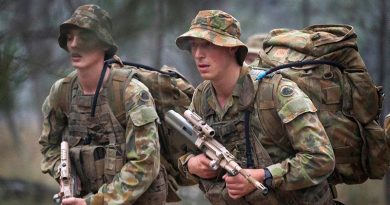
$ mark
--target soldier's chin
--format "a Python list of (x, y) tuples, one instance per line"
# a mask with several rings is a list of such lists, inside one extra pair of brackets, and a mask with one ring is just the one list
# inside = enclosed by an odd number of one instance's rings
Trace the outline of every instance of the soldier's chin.
[(213, 78), (207, 73), (200, 73), (201, 76), (203, 80), (213, 80)]
[(82, 63), (83, 62), (78, 61), (76, 62), (72, 61), (72, 66), (77, 69), (83, 68), (84, 67)]

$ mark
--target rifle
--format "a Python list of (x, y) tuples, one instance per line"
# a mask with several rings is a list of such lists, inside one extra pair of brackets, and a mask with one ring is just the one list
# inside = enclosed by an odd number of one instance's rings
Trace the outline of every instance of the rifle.
[(184, 115), (185, 119), (179, 114), (173, 110), (169, 110), (165, 116), (165, 121), (180, 133), (187, 139), (191, 142), (211, 159), (210, 166), (213, 170), (217, 170), (220, 167), (224, 168), (229, 174), (234, 176), (240, 174), (245, 177), (248, 181), (258, 189), (261, 190), (265, 196), (268, 192), (268, 188), (261, 183), (255, 179), (247, 172), (238, 165), (237, 161), (233, 155), (221, 144), (216, 140), (214, 138), (215, 131), (207, 124), (202, 120), (202, 118), (195, 113), (189, 110), (184, 111)]
[(54, 195), (53, 197), (53, 201), (57, 204), (61, 204), (63, 198), (67, 198), (71, 197), (76, 196), (78, 195), (77, 191), (78, 192), (76, 180), (76, 173), (72, 172), (70, 160), (69, 155), (69, 147), (68, 142), (62, 140), (61, 145), (61, 151), (60, 166), (58, 167), (58, 171), (60, 174), (60, 179), (59, 177), (60, 185), (60, 192)]

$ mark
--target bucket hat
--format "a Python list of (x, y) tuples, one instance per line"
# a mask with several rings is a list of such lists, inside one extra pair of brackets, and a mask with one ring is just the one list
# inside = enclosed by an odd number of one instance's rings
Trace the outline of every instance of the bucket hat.
[(185, 33), (179, 36), (176, 40), (176, 44), (180, 49), (185, 50), (190, 50), (190, 46), (189, 41), (192, 38), (198, 38), (206, 40), (218, 46), (227, 47), (238, 47), (237, 55), (239, 63), (241, 66), (247, 54), (248, 50), (247, 46), (239, 39), (241, 35), (241, 31), (240, 24), (233, 16), (225, 12), (218, 10), (204, 10), (199, 12), (197, 15), (192, 21), (190, 29)]
[(107, 12), (98, 6), (93, 4), (86, 4), (88, 5), (83, 5), (77, 8), (71, 17), (60, 25), (60, 34), (58, 40), (60, 47), (68, 51), (67, 46), (66, 32), (67, 32), (66, 28), (70, 26), (74, 26), (92, 31), (96, 34), (98, 38), (109, 46), (109, 48), (106, 52), (106, 56), (110, 58), (115, 54), (118, 48), (113, 39), (111, 34), (112, 30), (112, 25), (111, 18)]

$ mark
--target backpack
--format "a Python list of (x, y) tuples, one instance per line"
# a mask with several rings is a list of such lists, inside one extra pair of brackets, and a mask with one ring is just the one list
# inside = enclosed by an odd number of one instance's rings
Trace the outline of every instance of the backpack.
[[(346, 25), (312, 25), (301, 30), (283, 29), (277, 29), (270, 31), (259, 54), (259, 62), (258, 67), (267, 69), (266, 73), (262, 72), (260, 78), (272, 72), (280, 73), (283, 77), (294, 81), (310, 98), (318, 110), (317, 114), (324, 127), (332, 145), (335, 154), (336, 162), (335, 170), (328, 180), (331, 184), (345, 183), (350, 184), (357, 184), (362, 183), (368, 179), (382, 179), (389, 168), (390, 160), (389, 139), (385, 136), (383, 128), (378, 124), (378, 118), (382, 108), (383, 95), (381, 87), (375, 86), (358, 51), (357, 38), (352, 26)], [(281, 127), (276, 127), (280, 122), (275, 109), (269, 109), (263, 107), (260, 118), (265, 122), (267, 133), (273, 136), (275, 143), (279, 142), (277, 137), (283, 135)], [(266, 89), (273, 89), (272, 85), (267, 88), (262, 88), (262, 92), (266, 92)]]
[[(162, 165), (164, 165), (168, 175), (168, 193), (167, 202), (181, 201), (176, 192), (179, 185), (184, 186), (193, 185), (197, 182), (192, 181), (181, 175), (178, 169), (178, 158), (187, 152), (187, 147), (192, 147), (194, 146), (184, 139), (181, 136), (177, 131), (172, 129), (167, 126), (164, 120), (164, 114), (169, 110), (174, 110), (179, 113), (184, 113), (190, 104), (194, 88), (184, 76), (177, 72), (175, 68), (171, 67), (165, 65), (159, 70), (146, 66), (138, 64), (119, 61), (111, 61), (112, 86), (107, 86), (109, 103), (110, 107), (118, 121), (124, 126), (126, 126), (126, 117), (123, 99), (123, 94), (125, 87), (131, 78), (135, 78), (147, 86), (153, 97), (160, 122), (158, 125), (158, 130), (160, 146), (160, 160)], [(69, 110), (69, 105), (71, 100), (72, 90), (72, 86), (76, 78), (76, 72), (74, 71), (64, 78), (59, 88), (60, 106), (66, 114)]]

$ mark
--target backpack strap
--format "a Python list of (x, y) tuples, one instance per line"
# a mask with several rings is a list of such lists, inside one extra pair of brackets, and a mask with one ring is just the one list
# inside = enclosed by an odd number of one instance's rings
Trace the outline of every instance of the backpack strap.
[(123, 68), (119, 69), (117, 68), (113, 68), (115, 69), (111, 69), (112, 81), (112, 82), (111, 86), (108, 86), (107, 95), (110, 106), (111, 109), (117, 119), (122, 126), (122, 127), (126, 127), (126, 112), (124, 100), (124, 94), (126, 87), (129, 83), (133, 77), (134, 73), (131, 68)]
[(76, 71), (73, 71), (64, 78), (63, 79), (59, 87), (58, 92), (58, 108), (60, 108), (65, 115), (68, 116), (70, 107), (70, 103), (72, 98), (72, 94), (73, 86), (77, 78)]
[(278, 115), (277, 110), (278, 105), (275, 97), (277, 94), (277, 89), (282, 77), (280, 74), (273, 73), (263, 78), (259, 81), (255, 80), (259, 73), (264, 71), (259, 69), (254, 69), (252, 68), (250, 72), (251, 78), (255, 81), (253, 81), (255, 92), (254, 108), (258, 111), (258, 116), (261, 126), (263, 133), (267, 136), (271, 136), (274, 142), (280, 147), (287, 152), (289, 152), (289, 142), (287, 142), (285, 137), (287, 133), (285, 133), (283, 125)]
[(249, 168), (254, 168), (255, 165), (254, 162), (252, 154), (252, 148), (250, 140), (250, 136), (249, 132), (250, 128), (250, 117), (251, 111), (250, 109), (246, 109), (244, 115), (244, 131), (246, 150), (246, 156), (247, 160), (246, 167)]

